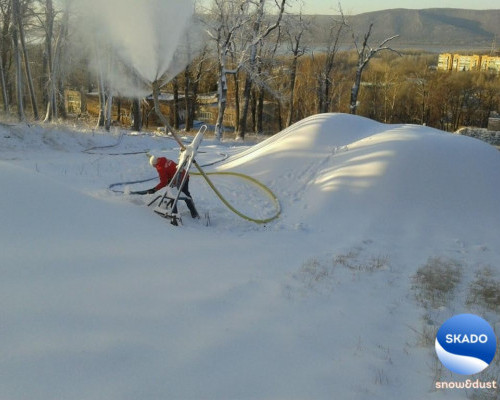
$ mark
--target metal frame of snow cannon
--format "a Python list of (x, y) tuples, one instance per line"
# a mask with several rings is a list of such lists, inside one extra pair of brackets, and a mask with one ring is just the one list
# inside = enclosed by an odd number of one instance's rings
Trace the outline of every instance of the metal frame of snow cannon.
[[(176, 226), (180, 223), (182, 224), (182, 220), (179, 213), (172, 212), (176, 207), (179, 200), (185, 200), (188, 198), (180, 196), (188, 178), (188, 173), (192, 164), (195, 163), (194, 157), (207, 129), (206, 125), (202, 126), (191, 143), (187, 146), (183, 144), (175, 133), (170, 127), (167, 120), (160, 111), (158, 98), (159, 96), (159, 86), (156, 81), (153, 85), (153, 94), (155, 106), (155, 111), (165, 124), (167, 129), (169, 129), (180, 146), (180, 153), (176, 171), (162, 196), (158, 196), (147, 205), (150, 206), (159, 200), (159, 204), (155, 207), (154, 212), (164, 217), (170, 219), (172, 224)], [(182, 171), (186, 172), (182, 178)]]
[[(153, 210), (158, 214), (170, 219), (173, 225), (178, 225), (179, 221), (182, 225), (182, 220), (179, 214), (173, 212), (179, 200), (184, 200), (188, 198), (180, 196), (188, 178), (188, 173), (193, 162), (198, 148), (207, 129), (207, 125), (203, 125), (199, 130), (192, 143), (180, 151), (179, 160), (176, 171), (159, 202), (158, 206)], [(185, 171), (184, 176), (182, 176), (182, 171)], [(160, 197), (158, 197), (152, 202), (155, 202)], [(166, 203), (165, 207), (161, 206)]]
[[(155, 207), (154, 212), (164, 217), (170, 219), (172, 224), (175, 225), (182, 224), (182, 220), (179, 213), (174, 213), (173, 211), (180, 199), (185, 199), (185, 197), (181, 197), (181, 194), (188, 177), (188, 172), (193, 160), (193, 154), (188, 145), (185, 150), (181, 150), (176, 171), (169, 184), (168, 184), (164, 193), (161, 197), (158, 205)], [(186, 172), (182, 178), (182, 172)]]

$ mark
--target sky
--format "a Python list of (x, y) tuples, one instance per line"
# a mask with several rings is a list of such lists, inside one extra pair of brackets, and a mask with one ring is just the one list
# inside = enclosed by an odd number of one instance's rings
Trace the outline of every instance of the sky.
[[(401, 0), (395, 5), (394, 1), (384, 0), (373, 0), (368, 2), (365, 0), (345, 0), (340, 2), (344, 13), (353, 15), (368, 12), (387, 9), (398, 8), (418, 9), (433, 8), (451, 8), (474, 9), (490, 9), (499, 8), (494, 6), (490, 0), (478, 0), (474, 1), (468, 0), (423, 0), (416, 2), (413, 0)], [(333, 0), (296, 0), (295, 3), (303, 3), (304, 7), (304, 13), (313, 14), (337, 14), (339, 1)], [(297, 5), (294, 9), (298, 9)]]

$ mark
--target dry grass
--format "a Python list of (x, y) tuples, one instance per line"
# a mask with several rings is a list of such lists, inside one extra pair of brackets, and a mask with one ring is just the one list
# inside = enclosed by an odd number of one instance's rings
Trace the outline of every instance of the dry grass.
[(470, 306), (482, 306), (491, 311), (500, 312), (500, 281), (491, 267), (487, 266), (476, 272), (475, 279), (469, 286), (469, 292), (466, 303)]
[(428, 260), (426, 264), (419, 268), (417, 272), (412, 279), (412, 288), (415, 292), (415, 296), (418, 302), (426, 309), (433, 309), (445, 306), (451, 301), (454, 291), (461, 279), (462, 275), (462, 266), (456, 261), (437, 257), (433, 257)]

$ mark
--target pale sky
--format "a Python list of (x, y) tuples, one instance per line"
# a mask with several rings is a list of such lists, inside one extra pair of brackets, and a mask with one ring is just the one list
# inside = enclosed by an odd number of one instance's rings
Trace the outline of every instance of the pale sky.
[[(387, 9), (400, 8), (414, 9), (439, 8), (484, 9), (500, 9), (497, 2), (489, 0), (422, 0), (418, 1), (412, 0), (400, 0), (396, 2), (387, 0), (344, 0), (340, 1), (344, 14), (353, 15), (368, 12)], [(298, 4), (303, 2), (303, 13), (308, 14), (337, 14), (339, 1), (335, 0), (291, 0), (290, 3)], [(292, 10), (297, 11), (299, 6), (294, 6)]]

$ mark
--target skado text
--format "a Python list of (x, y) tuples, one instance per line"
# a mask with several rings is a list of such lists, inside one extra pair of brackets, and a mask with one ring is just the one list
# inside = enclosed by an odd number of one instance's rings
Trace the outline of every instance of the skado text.
[(488, 339), (487, 335), (483, 334), (478, 335), (474, 334), (469, 335), (455, 334), (447, 334), (445, 337), (446, 343), (480, 343), (485, 344), (488, 340)]

